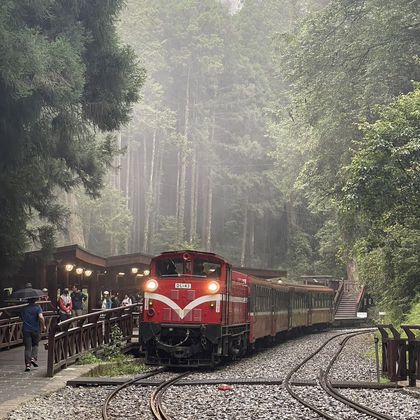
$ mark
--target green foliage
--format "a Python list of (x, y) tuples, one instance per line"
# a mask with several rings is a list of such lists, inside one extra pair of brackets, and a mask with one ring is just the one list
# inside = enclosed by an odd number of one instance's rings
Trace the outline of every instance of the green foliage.
[(170, 250), (184, 249), (195, 250), (200, 249), (199, 240), (193, 242), (183, 241), (184, 240), (179, 241), (178, 236), (177, 222), (175, 217), (170, 216), (166, 217), (162, 217), (160, 221), (160, 229), (158, 233), (154, 236), (152, 240), (153, 252), (157, 254), (158, 253)]
[(122, 350), (126, 342), (122, 332), (118, 325), (114, 325), (111, 329), (110, 343), (106, 344), (104, 347), (102, 355), (102, 359), (106, 361), (122, 355)]
[(147, 370), (147, 367), (143, 363), (129, 355), (120, 355), (110, 359), (107, 361), (102, 361), (100, 360), (96, 367), (89, 372), (86, 376), (97, 377), (113, 377), (118, 376), (133, 375), (141, 373)]
[(364, 140), (358, 143), (359, 150), (353, 158), (351, 164), (348, 168), (348, 180), (343, 190), (345, 197), (344, 205), (351, 208), (355, 208), (366, 220), (380, 228), (397, 224), (418, 229), (420, 228), (420, 172), (419, 168), (420, 154), (420, 86), (416, 85), (415, 91), (401, 97), (389, 106), (380, 109), (378, 119), (372, 123), (365, 123), (361, 125)]
[(358, 150), (346, 171), (348, 180), (343, 190), (341, 205), (342, 211), (358, 218), (362, 227), (357, 235), (357, 242), (353, 252), (359, 262), (362, 280), (375, 292), (380, 302), (391, 314), (393, 320), (400, 321), (408, 310), (415, 296), (420, 290), (420, 200), (420, 173), (419, 169), (420, 153), (420, 88), (416, 85), (415, 90), (407, 95), (403, 95), (389, 105), (378, 109), (378, 119), (371, 123), (364, 123), (361, 128), (364, 136), (363, 141), (358, 143)]
[[(275, 142), (275, 149), (272, 153), (278, 166), (279, 186), (289, 197), (304, 196), (311, 210), (323, 217), (327, 226), (336, 225), (334, 237), (338, 240), (339, 257), (348, 255), (359, 229), (359, 223), (364, 224), (355, 215), (342, 217), (336, 201), (340, 199), (340, 191), (346, 182), (347, 174), (342, 170), (351, 160), (356, 141), (364, 138), (362, 120), (370, 121), (374, 118), (376, 104), (388, 104), (396, 96), (412, 89), (411, 80), (419, 80), (420, 73), (417, 58), (419, 54), (417, 2), (401, 0), (386, 4), (380, 0), (356, 1), (334, 0), (315, 13), (310, 13), (301, 22), (286, 33), (279, 32), (276, 37), (277, 51), (275, 58), (280, 72), (288, 84), (283, 96), (270, 106), (270, 116), (269, 133)], [(325, 255), (321, 245), (317, 266), (335, 266), (339, 259), (333, 262), (331, 252)], [(386, 183), (378, 175), (377, 180), (381, 193), (385, 193)], [(372, 168), (368, 165), (366, 178), (380, 165)], [(376, 187), (370, 184), (366, 189), (370, 188), (375, 195)], [(392, 202), (394, 197), (390, 196), (383, 203)], [(411, 192), (406, 189), (400, 197)], [(322, 239), (321, 231), (317, 238)]]
[(311, 237), (306, 233), (301, 230), (296, 229), (289, 235), (289, 249), (287, 257), (288, 265), (291, 268), (287, 275), (292, 278), (297, 278), (301, 275), (313, 273), (312, 267), (313, 255), (313, 250), (311, 244)]
[(404, 320), (404, 323), (411, 325), (420, 325), (420, 295), (417, 295), (413, 301), (413, 302)]
[(116, 376), (141, 373), (146, 369), (145, 365), (139, 362), (130, 355), (124, 355), (122, 352), (125, 342), (121, 329), (116, 325), (114, 325), (111, 330), (111, 340), (109, 344), (105, 345), (99, 356), (89, 352), (82, 355), (79, 361), (80, 364), (98, 364), (98, 366), (90, 372), (89, 376)]
[[(96, 0), (74, 3), (61, 0), (41, 0), (34, 2), (22, 0), (4, 0), (0, 7), (0, 135), (0, 267), (5, 271), (10, 269), (27, 244), (28, 239), (35, 239), (45, 246), (50, 245), (54, 229), (64, 227), (65, 212), (57, 203), (58, 190), (68, 191), (81, 184), (90, 195), (98, 196), (106, 169), (110, 163), (114, 152), (113, 139), (109, 137), (95, 137), (95, 131), (109, 131), (117, 129), (127, 120), (131, 104), (136, 101), (144, 75), (138, 68), (132, 51), (119, 43), (114, 24), (122, 5), (120, 0), (102, 1)], [(39, 230), (27, 231), (27, 223), (34, 216), (45, 223)]]
[(129, 232), (133, 217), (130, 211), (127, 207), (127, 201), (122, 195), (120, 191), (107, 185), (103, 189), (99, 198), (93, 199), (79, 191), (78, 197), (78, 204), (77, 212), (81, 220), (83, 227), (85, 240), (87, 248), (93, 252), (105, 256), (121, 254), (128, 252), (126, 248), (129, 237)]
[(136, 374), (144, 372), (148, 368), (137, 359), (130, 355), (118, 354), (109, 356), (105, 359), (97, 356), (91, 352), (87, 352), (82, 355), (78, 362), (79, 364), (86, 365), (93, 364), (97, 365), (86, 375), (93, 377), (110, 377)]
[(331, 217), (331, 219), (327, 219), (315, 235), (317, 242), (316, 247), (318, 254), (315, 261), (315, 267), (314, 272), (319, 273), (327, 273), (334, 275), (338, 278), (343, 278), (345, 274), (344, 266), (343, 247), (339, 226), (336, 220)]
[[(389, 227), (396, 223), (406, 227), (417, 217), (415, 209), (418, 205), (418, 167), (414, 163), (418, 157), (418, 134), (407, 121), (415, 119), (416, 105), (412, 104), (411, 117), (394, 119), (390, 126), (388, 117), (384, 124), (378, 123), (373, 130), (370, 124), (376, 119), (376, 105), (391, 103), (397, 95), (412, 90), (412, 80), (420, 80), (418, 32), (419, 18), (417, 2), (399, 0), (386, 4), (379, 0), (333, 0), (317, 13), (311, 13), (287, 33), (278, 33), (276, 38), (277, 50), (276, 58), (279, 72), (289, 85), (288, 91), (270, 106), (269, 133), (277, 145), (272, 155), (276, 160), (280, 174), (286, 174), (278, 185), (292, 198), (304, 196), (310, 209), (324, 219), (325, 224), (317, 235), (321, 245), (315, 267), (333, 267), (353, 256), (361, 259), (362, 270), (369, 271), (366, 265), (370, 250), (367, 255), (351, 252), (351, 246), (371, 229), (371, 238), (377, 236), (378, 217), (386, 219)], [(388, 133), (381, 144), (377, 143), (375, 155), (369, 152), (369, 160), (360, 155), (355, 158), (363, 161), (353, 172), (353, 184), (347, 185), (348, 203), (353, 201), (352, 194), (363, 192), (365, 203), (356, 198), (358, 205), (370, 208), (370, 213), (361, 216), (358, 208), (342, 213), (342, 190), (351, 174), (343, 169), (351, 162), (356, 149), (364, 148), (364, 144), (384, 130)], [(408, 137), (413, 139), (400, 147), (389, 140), (394, 129), (395, 139), (400, 136), (402, 141)], [(388, 269), (377, 274), (387, 279), (390, 274)], [(385, 163), (388, 155), (396, 157), (393, 164)], [(386, 242), (393, 252), (398, 248), (391, 243), (395, 238)], [(331, 241), (321, 231), (330, 232), (333, 236)], [(336, 257), (328, 243), (336, 248)], [(411, 178), (405, 183), (404, 177)]]
[(78, 361), (78, 363), (83, 365), (90, 364), (97, 364), (101, 362), (103, 360), (93, 353), (89, 352), (86, 352), (85, 354), (84, 352)]

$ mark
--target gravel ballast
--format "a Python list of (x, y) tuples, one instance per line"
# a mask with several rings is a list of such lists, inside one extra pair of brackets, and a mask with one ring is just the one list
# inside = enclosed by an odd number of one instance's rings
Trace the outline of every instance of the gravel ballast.
[[(164, 408), (173, 419), (238, 419), (286, 419), (301, 420), (321, 418), (293, 399), (281, 385), (234, 385), (232, 390), (222, 391), (215, 385), (202, 385), (198, 386), (172, 386), (163, 396)], [(284, 379), (288, 372), (329, 338), (344, 331), (333, 330), (288, 340), (247, 358), (229, 364), (215, 370), (198, 371), (186, 377), (185, 380), (192, 379), (230, 379), (263, 378)], [(102, 387), (67, 387), (48, 396), (36, 398), (10, 413), (7, 418), (11, 420), (68, 418), (77, 420), (94, 419), (101, 419), (102, 405), (106, 397), (114, 388), (110, 386)], [(355, 337), (350, 340), (338, 359), (331, 373), (331, 379), (341, 381), (376, 381), (375, 361), (367, 357), (367, 352), (373, 354), (374, 342), (372, 333)], [(385, 413), (396, 419), (412, 420), (420, 418), (420, 400), (395, 389), (378, 390), (340, 389), (341, 393), (347, 397)], [(111, 402), (108, 415), (119, 419), (152, 419), (148, 404), (150, 396), (155, 387), (132, 386), (121, 392)], [(322, 396), (318, 387), (294, 387), (295, 391), (307, 398), (312, 398), (320, 408), (325, 408), (338, 419), (370, 419), (370, 417), (357, 414), (330, 397)], [(326, 346), (323, 356), (318, 356), (295, 375), (293, 379), (316, 379), (321, 368), (325, 369), (328, 360), (338, 347), (339, 338)], [(162, 374), (159, 378), (166, 378), (172, 374)]]

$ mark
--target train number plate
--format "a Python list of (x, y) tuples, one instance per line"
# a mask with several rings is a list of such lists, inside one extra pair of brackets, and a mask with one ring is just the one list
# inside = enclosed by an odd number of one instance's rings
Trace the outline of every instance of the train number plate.
[(191, 289), (191, 284), (189, 283), (175, 283), (175, 288), (178, 289)]

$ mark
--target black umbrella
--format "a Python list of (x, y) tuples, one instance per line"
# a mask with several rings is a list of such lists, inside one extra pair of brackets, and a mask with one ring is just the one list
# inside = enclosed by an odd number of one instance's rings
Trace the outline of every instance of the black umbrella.
[(20, 300), (37, 299), (45, 295), (45, 294), (46, 293), (39, 289), (35, 289), (31, 287), (27, 287), (16, 291), (11, 294), (10, 299), (13, 300)]

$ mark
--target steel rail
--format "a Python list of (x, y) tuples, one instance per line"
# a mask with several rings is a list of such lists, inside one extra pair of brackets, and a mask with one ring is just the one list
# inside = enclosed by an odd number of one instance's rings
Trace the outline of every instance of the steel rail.
[[(357, 333), (346, 332), (344, 333), (337, 334), (327, 340), (319, 347), (312, 353), (308, 356), (300, 363), (289, 372), (284, 381), (284, 385), (289, 394), (299, 402), (306, 407), (320, 415), (322, 417), (328, 420), (340, 420), (326, 413), (316, 406), (310, 403), (304, 399), (292, 389), (290, 382), (291, 378), (297, 371), (322, 350), (325, 346), (338, 337), (351, 334), (355, 334)], [(375, 329), (367, 329), (362, 331), (358, 331), (357, 334), (362, 334), (375, 331)]]
[(155, 390), (152, 394), (150, 400), (150, 407), (153, 415), (156, 420), (171, 420), (171, 417), (164, 412), (162, 405), (162, 396), (167, 389), (172, 385), (187, 375), (192, 372), (185, 372), (160, 384)]
[(393, 420), (393, 418), (385, 414), (381, 413), (366, 406), (358, 403), (346, 397), (336, 390), (332, 385), (330, 381), (328, 376), (336, 360), (343, 350), (347, 342), (352, 338), (357, 335), (364, 334), (359, 332), (348, 336), (340, 343), (340, 348), (333, 357), (327, 367), (324, 373), (322, 370), (319, 376), (319, 380), (320, 384), (325, 391), (331, 396), (344, 404), (349, 406), (363, 414), (366, 414), (379, 420)]
[(102, 420), (110, 420), (107, 413), (110, 401), (122, 390), (127, 387), (134, 384), (139, 381), (143, 380), (161, 373), (166, 371), (166, 368), (159, 368), (152, 371), (145, 373), (127, 381), (120, 385), (108, 395), (102, 407)]

